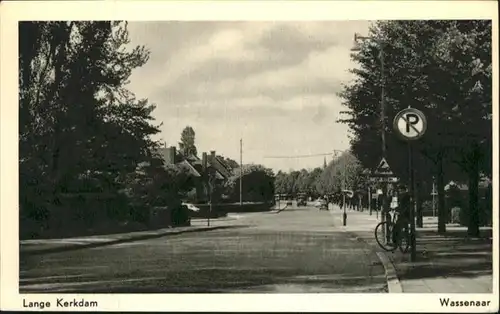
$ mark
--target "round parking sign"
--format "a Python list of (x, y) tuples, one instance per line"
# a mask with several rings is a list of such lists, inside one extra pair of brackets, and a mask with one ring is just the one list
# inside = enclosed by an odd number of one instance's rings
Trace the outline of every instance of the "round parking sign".
[(420, 139), (425, 133), (427, 127), (427, 123), (425, 115), (419, 110), (412, 108), (408, 108), (399, 112), (394, 119), (393, 125), (394, 129), (403, 139), (408, 141)]

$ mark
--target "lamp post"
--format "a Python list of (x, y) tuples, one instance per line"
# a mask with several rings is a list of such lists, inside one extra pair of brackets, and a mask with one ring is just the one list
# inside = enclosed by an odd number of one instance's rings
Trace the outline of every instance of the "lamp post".
[[(343, 213), (343, 226), (346, 226), (347, 217), (346, 208), (346, 197), (345, 193), (346, 187), (346, 164), (344, 161), (343, 167), (343, 171), (342, 190), (342, 195), (343, 199), (342, 203)], [(343, 153), (346, 151), (338, 150), (334, 150), (334, 153)]]
[[(384, 70), (385, 66), (383, 45), (382, 41), (378, 38), (367, 36), (362, 36), (356, 32), (354, 35), (354, 47), (350, 49), (354, 52), (361, 51), (361, 48), (358, 41), (372, 40), (371, 41), (375, 42), (379, 49), (379, 57), (381, 76), (380, 75), (381, 85), (380, 114), (380, 129), (381, 133), (382, 155), (383, 158), (386, 158), (386, 144), (385, 131), (386, 127), (385, 116), (385, 77)], [(382, 212), (386, 214), (381, 215), (382, 221), (386, 221), (389, 217), (387, 216), (390, 215), (388, 209), (389, 205), (387, 201), (387, 183), (383, 182), (382, 185), (382, 190), (383, 194), (382, 201)], [(386, 224), (387, 228), (386, 233), (387, 237), (389, 234), (389, 229), (388, 231), (389, 224)]]

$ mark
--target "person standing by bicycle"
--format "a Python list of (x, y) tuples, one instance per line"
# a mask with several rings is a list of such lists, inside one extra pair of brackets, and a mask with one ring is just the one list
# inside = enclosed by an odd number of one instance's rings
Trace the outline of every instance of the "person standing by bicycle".
[(410, 219), (410, 194), (407, 187), (404, 185), (399, 185), (397, 193), (398, 202), (398, 206), (396, 208), (397, 213), (398, 211), (397, 220), (393, 223), (395, 223), (395, 229), (393, 233), (394, 238), (397, 239), (399, 235), (399, 231), (408, 226)]

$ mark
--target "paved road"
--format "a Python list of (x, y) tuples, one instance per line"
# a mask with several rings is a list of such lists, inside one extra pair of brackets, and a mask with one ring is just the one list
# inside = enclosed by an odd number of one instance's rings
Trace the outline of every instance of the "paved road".
[[(332, 215), (340, 215), (340, 212), (319, 211), (313, 208), (303, 207), (299, 209), (288, 209), (280, 213), (258, 213), (234, 214), (228, 219), (211, 221), (213, 225), (231, 224), (236, 228), (180, 235), (95, 248), (33, 256), (20, 256), (20, 292), (117, 293), (136, 293), (159, 292), (165, 293), (244, 292), (258, 293), (263, 292), (292, 293), (323, 292), (347, 292), (366, 293), (386, 292), (386, 282), (383, 267), (373, 251), (367, 244), (354, 240), (348, 233), (341, 231)], [(205, 221), (195, 221), (194, 224), (205, 224)]]

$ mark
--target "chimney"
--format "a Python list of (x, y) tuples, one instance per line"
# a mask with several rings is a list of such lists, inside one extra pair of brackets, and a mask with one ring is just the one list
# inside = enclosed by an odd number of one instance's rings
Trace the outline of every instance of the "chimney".
[(175, 164), (176, 154), (176, 147), (174, 146), (172, 146), (166, 149), (165, 164), (169, 165), (171, 164)]
[(205, 171), (207, 167), (207, 154), (208, 153), (204, 152), (202, 154), (202, 167), (203, 171)]
[(210, 152), (211, 154), (211, 159), (214, 160), (215, 160), (216, 156), (216, 151), (212, 151)]

